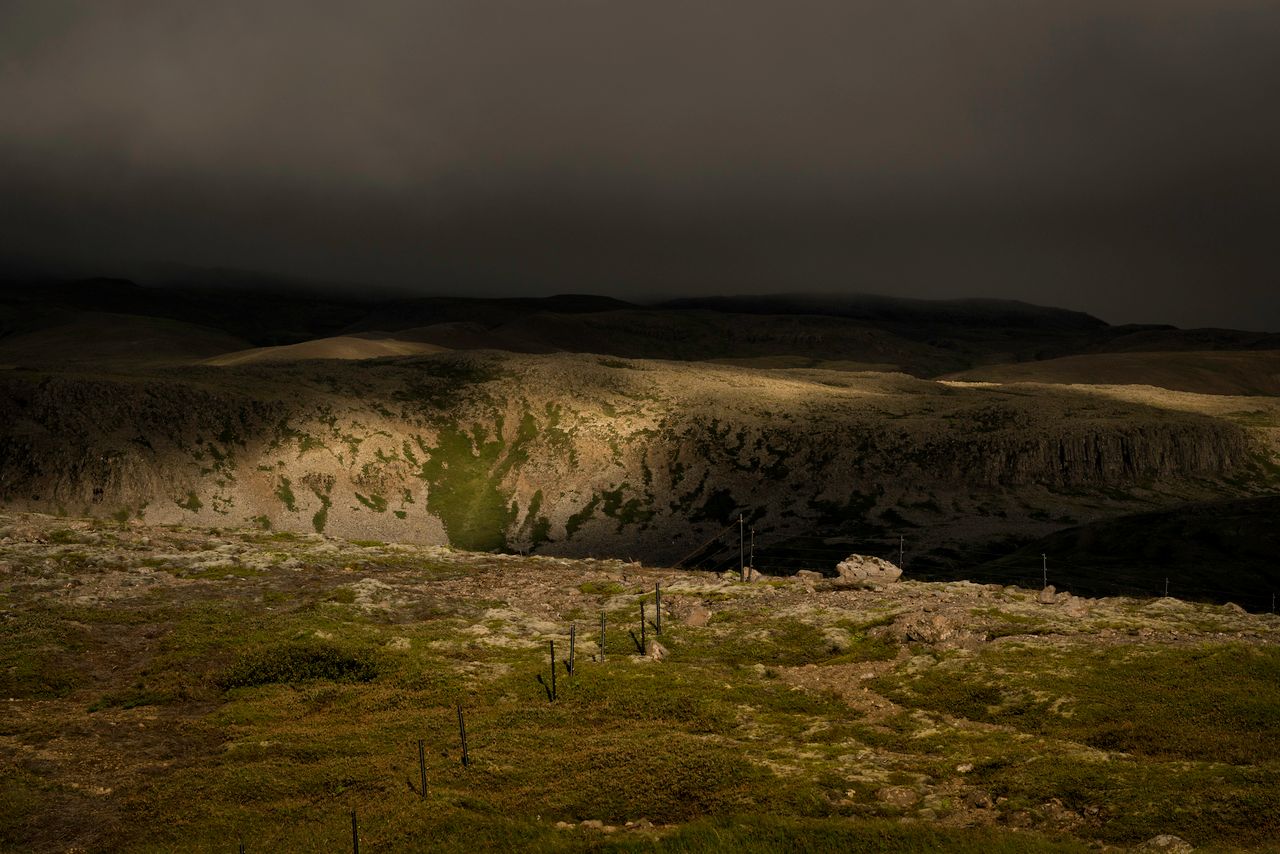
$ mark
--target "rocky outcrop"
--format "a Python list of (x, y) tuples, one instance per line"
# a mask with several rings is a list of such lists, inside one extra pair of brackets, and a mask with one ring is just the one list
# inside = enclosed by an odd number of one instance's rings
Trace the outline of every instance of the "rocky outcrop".
[(836, 565), (839, 581), (845, 582), (872, 584), (893, 583), (902, 575), (902, 569), (886, 560), (866, 555), (852, 554)]
[[(471, 356), (423, 357), (365, 364), (313, 363), (168, 370), (145, 376), (90, 377), (9, 371), (0, 376), (0, 505), (22, 509), (221, 526), (246, 523), (359, 538), (450, 544), (467, 549), (540, 551), (568, 555), (617, 553), (653, 561), (678, 559), (744, 512), (762, 536), (776, 538), (822, 529), (914, 525), (903, 513), (932, 525), (993, 512), (1048, 515), (1034, 503), (1055, 489), (1054, 500), (1092, 507), (1129, 488), (1189, 491), (1230, 493), (1254, 453), (1245, 429), (1221, 419), (1118, 402), (1052, 389), (1034, 392), (955, 388), (898, 375), (751, 371), (721, 366), (611, 360), (590, 356)], [(865, 564), (845, 571), (846, 579), (888, 581), (886, 568)]]

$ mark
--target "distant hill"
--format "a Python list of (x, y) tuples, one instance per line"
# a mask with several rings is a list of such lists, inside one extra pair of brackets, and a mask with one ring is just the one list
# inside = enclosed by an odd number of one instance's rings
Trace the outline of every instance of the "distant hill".
[(9, 283), (0, 294), (0, 307), (21, 313), (74, 312), (95, 312), (167, 319), (217, 329), (252, 346), (268, 346), (298, 342), (335, 334), (369, 312), (372, 302), (360, 298), (323, 293), (304, 293), (244, 287), (147, 287), (120, 279), (92, 279), (80, 281), (28, 285)]
[(25, 366), (91, 365), (97, 367), (196, 361), (233, 350), (244, 349), (249, 343), (220, 330), (169, 319), (103, 312), (47, 310), (30, 314), (0, 310), (8, 334), (0, 334), (0, 365)]
[(329, 338), (317, 339), (296, 344), (250, 349), (227, 353), (206, 360), (207, 364), (222, 366), (321, 359), (358, 360), (377, 358), (411, 356), (440, 352), (446, 349), (432, 344), (388, 338), (366, 338), (351, 336), (337, 336)]
[[(295, 345), (340, 336), (417, 342), (450, 349), (494, 349), (527, 353), (584, 352), (621, 357), (733, 362), (741, 364), (873, 368), (931, 377), (999, 365), (1039, 363), (1048, 366), (1038, 372), (1047, 378), (1056, 371), (1089, 382), (1104, 381), (1090, 370), (1118, 371), (1121, 360), (1080, 361), (1069, 370), (1049, 363), (1068, 357), (1108, 353), (1280, 350), (1280, 335), (1219, 330), (1182, 330), (1164, 326), (1112, 326), (1088, 314), (1014, 301), (982, 299), (926, 300), (867, 295), (775, 295), (690, 298), (643, 306), (608, 297), (577, 294), (522, 298), (388, 297), (385, 293), (324, 290), (252, 274), (209, 271), (160, 288), (117, 279), (6, 284), (0, 291), (0, 339), (51, 328), (85, 312), (149, 318), (191, 324), (236, 339), (232, 350)], [(192, 359), (209, 358), (218, 344), (207, 336), (204, 344), (191, 347)], [(1269, 388), (1265, 381), (1249, 386), (1236, 376), (1224, 389)], [(1159, 367), (1157, 360), (1138, 361), (1131, 373)], [(165, 358), (182, 357), (181, 349), (165, 344)], [(310, 353), (338, 352), (319, 344)], [(74, 341), (85, 330), (62, 332)]]
[(486, 348), (528, 353), (579, 352), (637, 358), (653, 358), (692, 361), (736, 359), (774, 359), (782, 357), (805, 364), (845, 361), (926, 375), (966, 361), (948, 349), (904, 339), (878, 328), (839, 317), (730, 315), (714, 312), (629, 309), (615, 311), (569, 314), (543, 312), (522, 316), (489, 328), (477, 323), (448, 323), (391, 333), (452, 348)]
[(1109, 338), (1093, 347), (1096, 352), (1164, 352), (1188, 350), (1200, 351), (1261, 350), (1280, 350), (1280, 333), (1255, 332), (1212, 328), (1180, 329), (1175, 327), (1121, 326), (1109, 328)]
[(380, 331), (393, 332), (405, 329), (443, 324), (470, 323), (493, 329), (519, 318), (542, 313), (567, 314), (585, 314), (636, 308), (633, 304), (613, 298), (593, 295), (556, 295), (547, 297), (485, 298), (443, 297), (429, 297), (391, 300), (377, 305), (347, 328), (348, 332)]
[(1041, 361), (985, 366), (950, 375), (950, 379), (1007, 383), (1022, 382), (1038, 382), (1062, 384), (1138, 384), (1203, 394), (1234, 395), (1280, 395), (1280, 350), (1259, 350), (1219, 351), (1129, 352), (1079, 355)]
[(1036, 305), (1019, 301), (990, 299), (949, 299), (931, 300), (860, 294), (851, 295), (779, 294), (775, 295), (702, 297), (671, 300), (659, 305), (663, 308), (683, 310), (701, 309), (740, 314), (791, 314), (836, 316), (867, 321), (899, 324), (952, 326), (965, 324), (969, 325), (1047, 329), (1093, 330), (1107, 328), (1106, 322), (1085, 313)]

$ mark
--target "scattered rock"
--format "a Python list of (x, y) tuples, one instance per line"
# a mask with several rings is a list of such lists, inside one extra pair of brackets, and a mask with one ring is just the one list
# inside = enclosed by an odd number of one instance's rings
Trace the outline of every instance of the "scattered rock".
[(933, 645), (960, 646), (969, 647), (979, 645), (983, 639), (942, 614), (929, 614), (919, 613), (901, 616), (890, 628), (889, 635), (901, 643), (923, 643)]
[(955, 769), (958, 773), (964, 774), (972, 771), (974, 767), (972, 763), (963, 763), (956, 766)]
[(603, 831), (605, 826), (602, 820), (593, 819), (591, 820), (585, 820), (579, 823), (579, 827), (590, 830), (596, 830)]
[(915, 789), (905, 786), (884, 787), (876, 792), (877, 799), (891, 806), (903, 808), (912, 807), (920, 801), (920, 795)]
[(813, 581), (821, 581), (824, 577), (823, 573), (817, 571), (800, 569), (795, 574), (795, 578)]
[(1066, 808), (1059, 799), (1055, 798), (1042, 805), (1040, 810), (1043, 816), (1050, 822), (1064, 829), (1070, 828), (1080, 823), (1081, 817), (1078, 813)]
[(656, 640), (649, 641), (649, 648), (648, 657), (655, 661), (662, 661), (668, 654), (668, 650)]
[(707, 625), (711, 616), (711, 611), (703, 605), (694, 605), (689, 611), (684, 620), (685, 625), (693, 627), (703, 627)]
[(395, 588), (387, 583), (371, 577), (365, 577), (356, 582), (349, 585), (355, 595), (354, 605), (368, 609), (377, 608), (390, 608), (395, 592)]
[(765, 577), (758, 571), (751, 567), (747, 567), (744, 574), (745, 576), (743, 580), (747, 582), (756, 582), (760, 581)]
[(386, 649), (394, 651), (408, 651), (411, 647), (411, 643), (409, 639), (405, 637), (393, 637), (386, 645)]
[(1057, 603), (1057, 594), (1054, 585), (1048, 585), (1037, 594), (1037, 603), (1051, 605)]
[(840, 581), (847, 582), (882, 583), (891, 583), (897, 581), (902, 573), (901, 569), (888, 561), (875, 557), (863, 555), (852, 554), (836, 566)]
[(1081, 618), (1089, 615), (1090, 609), (1083, 599), (1073, 596), (1063, 607), (1063, 613), (1074, 618)]
[(1178, 837), (1168, 834), (1160, 834), (1140, 844), (1135, 850), (1150, 852), (1169, 852), (1173, 854), (1187, 854), (1194, 851), (1193, 845)]
[(965, 800), (966, 805), (975, 809), (991, 809), (994, 805), (991, 796), (986, 792), (982, 790), (974, 790), (967, 794)]
[(1224, 609), (1231, 613), (1243, 615), (1247, 613), (1246, 609), (1233, 602), (1228, 602), (1224, 605)]
[(829, 627), (824, 630), (823, 635), (830, 651), (836, 653), (842, 653), (847, 651), (850, 645), (850, 635), (846, 630), (836, 627)]

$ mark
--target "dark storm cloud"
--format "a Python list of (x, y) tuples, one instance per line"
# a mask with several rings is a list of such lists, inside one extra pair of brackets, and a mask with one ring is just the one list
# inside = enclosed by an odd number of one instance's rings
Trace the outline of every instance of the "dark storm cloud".
[(6, 257), (87, 272), (132, 272), (160, 262), (245, 268), (448, 292), (593, 291), (624, 295), (791, 290), (880, 291), (924, 296), (1005, 295), (1090, 310), (1109, 318), (1280, 327), (1271, 242), (1280, 218), (1280, 7), (1275, 2), (1156, 0), (859, 2), (460, 0), (449, 2), (9, 2), (0, 5), (0, 250)]

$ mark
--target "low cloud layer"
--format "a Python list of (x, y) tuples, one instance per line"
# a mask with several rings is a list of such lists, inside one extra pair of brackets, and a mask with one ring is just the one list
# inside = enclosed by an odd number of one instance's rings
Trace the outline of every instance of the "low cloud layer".
[(1280, 6), (1251, 0), (882, 2), (657, 2), (461, 0), (442, 2), (71, 2), (15, 0), (0, 10), (0, 249), (10, 267), (145, 276), (172, 265), (228, 267), (436, 292), (537, 293), (592, 291), (639, 299), (684, 293), (839, 290), (926, 296), (1004, 296), (1088, 310), (1114, 321), (1145, 320), (1280, 329), (1272, 246), (1280, 214)]

